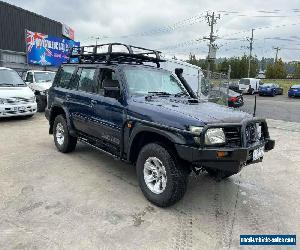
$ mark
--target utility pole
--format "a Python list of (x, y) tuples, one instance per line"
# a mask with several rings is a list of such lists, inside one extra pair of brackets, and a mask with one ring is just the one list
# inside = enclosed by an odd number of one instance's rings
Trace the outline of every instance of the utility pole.
[(98, 41), (99, 40), (102, 38), (98, 36), (99, 37), (92, 36), (89, 38), (94, 39), (95, 39), (95, 44), (97, 47)]
[(209, 37), (204, 37), (203, 39), (209, 40), (209, 48), (207, 60), (208, 60), (207, 73), (207, 77), (209, 80), (210, 76), (210, 67), (211, 61), (213, 61), (215, 57), (215, 56), (212, 55), (215, 54), (217, 47), (214, 43), (215, 39), (216, 41), (216, 37), (214, 34), (214, 24), (216, 24), (218, 18), (219, 20), (220, 18), (220, 14), (216, 16), (215, 17), (215, 12), (212, 12), (212, 14), (207, 13), (206, 16), (207, 22), (210, 27), (210, 33)]
[(273, 47), (274, 50), (276, 50), (275, 63), (277, 63), (278, 55), (278, 51), (282, 49), (278, 47)]
[(253, 35), (254, 29), (252, 29), (251, 36), (251, 38), (247, 39), (250, 43), (249, 49), (250, 51), (249, 55), (248, 68), (248, 78), (250, 77), (251, 61), (253, 46)]

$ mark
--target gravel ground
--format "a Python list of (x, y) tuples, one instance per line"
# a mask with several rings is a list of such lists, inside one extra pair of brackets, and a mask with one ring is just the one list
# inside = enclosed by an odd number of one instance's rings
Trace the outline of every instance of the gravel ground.
[[(54, 146), (52, 136), (48, 135), (48, 126), (43, 114), (38, 114), (30, 119), (11, 119), (0, 122), (0, 151), (1, 155), (0, 172), (0, 249), (206, 249), (239, 249), (239, 234), (300, 234), (300, 186), (299, 182), (300, 172), (300, 124), (270, 120), (270, 134), (276, 141), (276, 148), (265, 156), (264, 162), (246, 167), (241, 173), (221, 182), (216, 182), (203, 173), (197, 176), (191, 175), (187, 193), (179, 203), (169, 208), (163, 209), (154, 206), (145, 199), (139, 189), (134, 168), (129, 165), (119, 162), (84, 144), (79, 144), (75, 152), (68, 154), (59, 153)], [(263, 249), (254, 247), (250, 249)]]

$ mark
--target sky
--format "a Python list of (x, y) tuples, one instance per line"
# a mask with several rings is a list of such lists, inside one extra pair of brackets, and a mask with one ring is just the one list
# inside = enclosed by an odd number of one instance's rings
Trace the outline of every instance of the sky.
[(75, 29), (75, 38), (83, 44), (95, 44), (97, 38), (97, 43), (120, 42), (160, 50), (167, 57), (175, 56), (181, 59), (187, 59), (190, 53), (195, 54), (197, 58), (206, 58), (208, 49), (208, 41), (202, 38), (209, 35), (210, 29), (205, 17), (207, 13), (215, 12), (217, 17), (220, 13), (215, 25), (215, 34), (217, 38), (215, 42), (218, 46), (217, 57), (241, 56), (249, 53), (249, 44), (247, 40), (251, 35), (251, 29), (254, 28), (253, 54), (259, 58), (264, 57), (270, 58), (275, 57), (274, 47), (280, 47), (279, 57), (286, 61), (300, 60), (300, 0), (250, 0), (232, 0), (228, 1), (222, 0), (217, 1), (207, 0), (93, 0), (62, 0), (58, 1), (48, 0), (7, 0), (6, 2), (20, 7), (66, 24)]

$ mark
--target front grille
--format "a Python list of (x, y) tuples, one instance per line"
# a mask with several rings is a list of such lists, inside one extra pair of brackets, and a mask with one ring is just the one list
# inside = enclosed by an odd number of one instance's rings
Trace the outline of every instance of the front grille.
[(259, 122), (255, 123), (249, 123), (246, 127), (245, 129), (246, 143), (247, 146), (251, 146), (253, 144), (260, 141), (261, 140), (263, 140), (262, 126), (263, 125)]
[(226, 140), (226, 146), (229, 147), (240, 147), (241, 145), (241, 128), (239, 127), (224, 127), (223, 129), (225, 134)]
[[(244, 127), (240, 126), (224, 127), (223, 128), (225, 134), (226, 142), (225, 146), (227, 147), (231, 147), (231, 148), (244, 146), (244, 145), (248, 147), (263, 140), (265, 136), (264, 135), (264, 125), (263, 123), (258, 121), (259, 122), (251, 122)], [(242, 134), (245, 134), (244, 141), (245, 139), (245, 143), (243, 143), (243, 138)], [(242, 129), (246, 129), (243, 132)]]
[(12, 98), (7, 98), (7, 103), (15, 105), (13, 104), (23, 104), (32, 102), (33, 101), (29, 98), (17, 97), (10, 97)]

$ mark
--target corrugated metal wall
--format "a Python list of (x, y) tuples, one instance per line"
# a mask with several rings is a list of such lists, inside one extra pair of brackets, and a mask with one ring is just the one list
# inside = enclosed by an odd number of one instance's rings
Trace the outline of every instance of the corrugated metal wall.
[(4, 2), (0, 1), (0, 49), (21, 52), (26, 52), (25, 43), (25, 29), (59, 37), (62, 37), (62, 25), (61, 23), (47, 18), (17, 7)]

